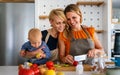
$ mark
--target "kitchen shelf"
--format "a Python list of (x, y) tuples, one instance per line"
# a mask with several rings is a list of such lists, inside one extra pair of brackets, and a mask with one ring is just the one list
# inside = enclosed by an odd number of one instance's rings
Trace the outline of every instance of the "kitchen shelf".
[(112, 22), (112, 24), (120, 24), (120, 22)]
[(80, 5), (95, 5), (99, 6), (103, 4), (105, 2), (103, 1), (79, 1), (75, 4)]
[(46, 15), (41, 15), (40, 14), (39, 19), (47, 19), (49, 17)]
[(105, 31), (103, 30), (95, 30), (96, 33), (103, 33)]
[(34, 0), (0, 0), (0, 3), (34, 3)]

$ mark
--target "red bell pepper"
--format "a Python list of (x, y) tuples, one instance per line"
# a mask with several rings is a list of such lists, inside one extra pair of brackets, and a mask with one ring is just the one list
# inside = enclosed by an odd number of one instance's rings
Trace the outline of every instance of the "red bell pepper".
[(18, 69), (19, 69), (18, 75), (39, 75), (40, 74), (38, 66), (35, 64), (34, 64), (30, 67), (28, 66), (24, 67), (20, 65)]

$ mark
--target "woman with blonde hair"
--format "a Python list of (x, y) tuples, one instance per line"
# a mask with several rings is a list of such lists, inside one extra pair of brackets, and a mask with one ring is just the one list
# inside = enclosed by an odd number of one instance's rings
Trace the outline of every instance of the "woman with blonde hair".
[(50, 60), (54, 61), (58, 61), (58, 57), (59, 59), (58, 54), (58, 40), (59, 32), (62, 32), (64, 30), (66, 23), (66, 18), (64, 14), (63, 9), (54, 9), (50, 12), (49, 17), (49, 21), (51, 25), (52, 28), (51, 28), (47, 30), (42, 31), (43, 37), (43, 41), (45, 41), (50, 49), (52, 56)]
[[(65, 27), (65, 26), (67, 23), (66, 22), (66, 18), (64, 14), (63, 9), (54, 9), (50, 12), (49, 17), (49, 21), (51, 25), (51, 28), (47, 30), (42, 31), (42, 37), (43, 35), (42, 40), (45, 41), (50, 50), (52, 56), (51, 56), (50, 60), (56, 62), (60, 59), (59, 58), (58, 55), (59, 57), (58, 52), (58, 39), (59, 33), (63, 31)], [(37, 54), (38, 51), (41, 51), (39, 50), (32, 52), (28, 52), (26, 53), (30, 56), (35, 56), (33, 55)]]

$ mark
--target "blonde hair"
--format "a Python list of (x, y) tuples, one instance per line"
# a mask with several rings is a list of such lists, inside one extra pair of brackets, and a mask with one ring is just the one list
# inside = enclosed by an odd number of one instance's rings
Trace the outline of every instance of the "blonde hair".
[[(82, 23), (82, 15), (81, 11), (77, 5), (75, 4), (70, 4), (65, 8), (64, 12), (65, 16), (67, 12), (74, 12), (80, 16), (80, 23)], [(66, 27), (64, 33), (66, 38), (67, 37), (70, 41), (73, 37), (74, 38), (72, 33), (72, 29), (69, 25), (67, 26)]]
[(54, 20), (55, 15), (56, 16), (65, 21), (66, 21), (66, 17), (65, 17), (63, 9), (54, 9), (50, 12), (49, 16), (49, 20)]
[(38, 38), (42, 38), (42, 34), (41, 31), (37, 28), (33, 28), (29, 30), (28, 34), (28, 38), (29, 40), (33, 40), (35, 41), (42, 40)]

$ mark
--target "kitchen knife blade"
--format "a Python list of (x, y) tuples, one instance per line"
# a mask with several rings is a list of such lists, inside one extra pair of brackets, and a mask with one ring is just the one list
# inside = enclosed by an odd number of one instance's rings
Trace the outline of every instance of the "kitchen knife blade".
[(85, 55), (80, 55), (74, 56), (74, 60), (77, 61), (81, 61), (86, 60), (87, 56), (87, 54), (83, 54)]

